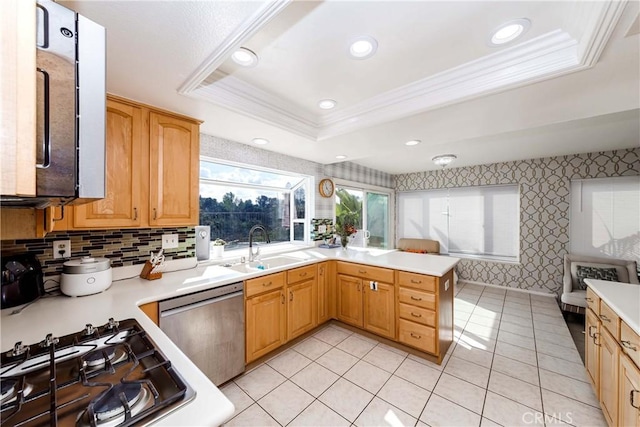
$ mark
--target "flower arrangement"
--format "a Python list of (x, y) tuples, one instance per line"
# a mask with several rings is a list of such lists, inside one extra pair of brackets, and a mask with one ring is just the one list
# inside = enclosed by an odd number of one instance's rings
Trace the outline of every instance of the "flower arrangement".
[(348, 212), (344, 213), (336, 218), (336, 226), (335, 233), (341, 237), (341, 241), (342, 247), (346, 249), (349, 241), (349, 238), (357, 232), (356, 224), (357, 222), (358, 214), (354, 212)]

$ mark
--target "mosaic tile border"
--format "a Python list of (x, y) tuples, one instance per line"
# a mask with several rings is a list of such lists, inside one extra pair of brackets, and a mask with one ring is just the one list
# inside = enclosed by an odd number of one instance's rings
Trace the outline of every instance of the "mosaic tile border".
[(42, 264), (45, 276), (61, 274), (65, 259), (53, 259), (53, 240), (71, 240), (71, 246), (72, 258), (88, 256), (109, 258), (113, 267), (142, 264), (148, 259), (151, 251), (156, 252), (161, 248), (161, 238), (163, 234), (179, 234), (179, 244), (178, 248), (164, 250), (166, 260), (195, 257), (195, 227), (177, 227), (179, 228), (145, 229), (85, 230), (79, 231), (67, 231), (50, 233), (44, 239), (6, 240), (1, 242), (1, 254), (6, 255), (28, 252), (34, 253)]

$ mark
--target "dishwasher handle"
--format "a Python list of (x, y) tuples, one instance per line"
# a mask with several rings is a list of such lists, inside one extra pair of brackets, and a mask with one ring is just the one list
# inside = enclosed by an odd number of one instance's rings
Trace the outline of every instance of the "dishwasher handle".
[(243, 296), (243, 291), (240, 291), (218, 297), (213, 298), (179, 307), (163, 311), (160, 312), (160, 318), (167, 317), (181, 313), (186, 311), (205, 306), (228, 299)]

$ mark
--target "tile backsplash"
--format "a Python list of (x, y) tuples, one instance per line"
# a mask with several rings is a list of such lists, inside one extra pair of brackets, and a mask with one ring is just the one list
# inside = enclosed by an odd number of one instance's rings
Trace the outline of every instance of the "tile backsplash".
[(44, 239), (12, 240), (1, 240), (1, 251), (2, 255), (30, 252), (36, 255), (42, 265), (45, 276), (58, 274), (62, 272), (63, 263), (68, 259), (53, 259), (53, 242), (57, 240), (71, 240), (72, 259), (86, 256), (110, 258), (113, 267), (141, 264), (148, 260), (151, 251), (156, 252), (161, 249), (161, 238), (163, 234), (179, 234), (179, 244), (178, 248), (164, 250), (166, 260), (195, 257), (195, 227), (177, 227), (179, 228), (95, 230), (59, 232), (50, 233)]

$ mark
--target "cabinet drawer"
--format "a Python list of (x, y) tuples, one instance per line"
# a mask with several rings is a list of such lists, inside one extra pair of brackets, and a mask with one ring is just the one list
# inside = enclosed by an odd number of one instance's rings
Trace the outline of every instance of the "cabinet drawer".
[(399, 290), (399, 302), (420, 307), (428, 309), (435, 310), (436, 306), (436, 295), (434, 294), (412, 289), (408, 288), (400, 287)]
[(436, 327), (436, 315), (435, 311), (430, 310), (412, 305), (401, 303), (399, 305), (399, 317), (408, 320), (418, 323), (426, 325)]
[(640, 369), (640, 336), (633, 331), (624, 321), (620, 321), (620, 342), (622, 347), (624, 351), (633, 361)]
[(296, 283), (302, 280), (307, 280), (314, 277), (316, 273), (316, 269), (317, 269), (316, 265), (310, 265), (289, 270), (287, 273), (287, 284), (291, 284)]
[(618, 316), (605, 302), (601, 300), (600, 303), (600, 311), (599, 317), (601, 321), (603, 326), (618, 340), (620, 336), (619, 328), (620, 330), (620, 320)]
[(590, 287), (587, 287), (586, 294), (586, 299), (588, 308), (589, 308), (597, 315), (599, 314), (600, 300), (600, 299)]
[(394, 283), (394, 270), (359, 264), (348, 263), (339, 261), (337, 264), (338, 273), (359, 277), (369, 280), (385, 282), (390, 284)]
[(282, 272), (261, 277), (249, 280), (246, 281), (245, 292), (246, 297), (250, 297), (264, 292), (269, 291), (283, 287), (285, 282), (285, 272)]
[(429, 292), (437, 292), (437, 278), (433, 276), (424, 275), (420, 274), (401, 271), (398, 272), (398, 285), (403, 286), (419, 289)]
[(435, 328), (408, 321), (404, 319), (399, 319), (399, 341), (403, 343), (419, 349), (423, 351), (435, 354), (436, 350), (436, 332)]

